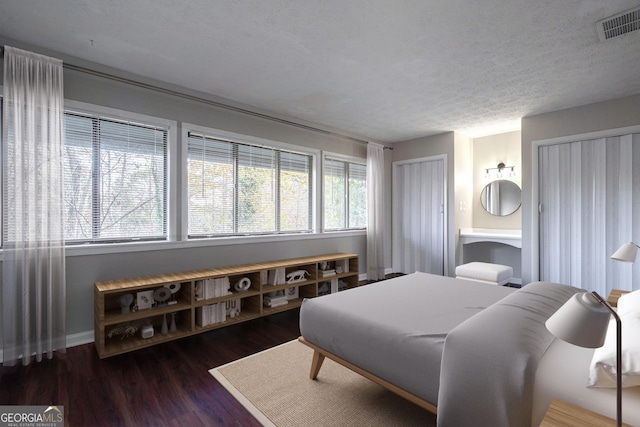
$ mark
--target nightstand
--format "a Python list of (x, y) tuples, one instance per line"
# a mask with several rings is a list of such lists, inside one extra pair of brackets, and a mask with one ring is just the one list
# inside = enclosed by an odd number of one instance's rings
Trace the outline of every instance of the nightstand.
[(624, 294), (631, 292), (629, 291), (617, 289), (612, 289), (611, 293), (610, 293), (608, 298), (607, 301), (612, 307), (617, 307), (617, 302), (620, 297)]
[[(573, 427), (577, 426), (586, 427), (597, 427), (616, 426), (616, 420), (600, 414), (591, 411), (574, 404), (558, 399), (554, 399), (548, 409), (540, 425), (542, 427)], [(628, 424), (623, 424), (623, 426), (632, 427)]]

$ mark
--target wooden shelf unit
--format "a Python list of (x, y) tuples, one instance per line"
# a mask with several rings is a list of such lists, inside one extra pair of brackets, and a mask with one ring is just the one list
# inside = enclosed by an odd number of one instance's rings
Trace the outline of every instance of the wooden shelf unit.
[[(350, 288), (358, 286), (359, 278), (359, 263), (357, 254), (334, 253), (322, 255), (207, 269), (98, 282), (94, 286), (94, 320), (95, 346), (100, 358), (104, 358), (249, 320), (300, 307), (304, 298), (317, 298), (320, 285), (333, 279), (340, 281)], [(199, 325), (198, 316), (205, 306), (222, 303), (226, 307), (234, 302), (240, 305), (240, 313), (217, 323)], [(176, 287), (180, 285), (178, 290), (170, 296), (171, 305), (154, 304), (152, 308), (135, 310), (138, 292), (155, 291), (162, 287)], [(232, 294), (199, 300), (196, 294), (199, 280), (229, 279)], [(268, 284), (269, 273), (283, 268), (285, 276), (297, 270), (304, 270), (308, 273), (303, 280), (294, 283)], [(289, 297), (287, 304), (275, 307), (265, 307), (265, 297), (274, 292), (286, 293), (297, 288), (297, 294)], [(133, 298), (129, 313), (122, 314), (120, 298), (129, 293)], [(161, 327), (164, 317), (169, 324), (173, 315), (176, 320), (176, 330), (161, 334)], [(233, 286), (246, 276), (251, 282), (249, 289), (243, 292), (236, 292)], [(109, 338), (114, 329), (127, 326), (135, 328), (135, 333), (131, 335), (114, 334)], [(145, 325), (152, 325), (155, 333), (151, 338), (141, 338), (141, 328)], [(322, 276), (321, 267), (326, 265), (331, 269), (341, 271), (329, 276)]]

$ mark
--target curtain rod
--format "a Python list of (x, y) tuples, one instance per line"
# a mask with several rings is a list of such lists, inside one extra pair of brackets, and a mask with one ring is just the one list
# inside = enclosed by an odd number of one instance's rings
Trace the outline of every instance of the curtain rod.
[[(216, 107), (252, 116), (303, 129), (335, 137), (362, 144), (368, 144), (368, 141), (363, 140), (338, 133), (303, 124), (238, 107), (196, 96), (187, 94), (131, 79), (67, 63), (63, 61), (63, 67), (67, 69), (123, 83), (168, 95), (202, 103)], [(4, 46), (0, 46), (0, 55), (4, 56)], [(384, 149), (394, 150), (391, 147), (384, 146)]]

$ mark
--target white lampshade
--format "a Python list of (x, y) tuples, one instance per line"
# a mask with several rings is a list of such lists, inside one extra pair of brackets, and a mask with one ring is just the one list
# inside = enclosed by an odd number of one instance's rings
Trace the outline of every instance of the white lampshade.
[(633, 263), (636, 259), (637, 252), (638, 246), (632, 242), (624, 244), (611, 256), (612, 259), (620, 261)]
[(579, 293), (574, 295), (549, 318), (545, 324), (548, 330), (557, 337), (569, 343), (583, 347), (594, 348), (602, 346), (604, 342), (609, 322), (610, 315), (610, 311), (604, 306), (590, 293)]

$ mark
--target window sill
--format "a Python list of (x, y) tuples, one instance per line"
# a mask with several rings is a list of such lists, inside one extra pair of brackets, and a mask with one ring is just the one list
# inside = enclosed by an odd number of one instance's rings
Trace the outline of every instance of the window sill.
[[(262, 236), (242, 236), (211, 238), (194, 239), (185, 241), (159, 241), (104, 244), (91, 244), (72, 246), (67, 246), (65, 250), (66, 256), (81, 256), (107, 254), (122, 253), (145, 252), (150, 251), (205, 247), (226, 246), (247, 244), (307, 240), (315, 240), (333, 238), (364, 236), (366, 235), (366, 230), (359, 230), (355, 231), (343, 231), (307, 234), (274, 235)], [(0, 259), (2, 259), (2, 254), (0, 250)]]

